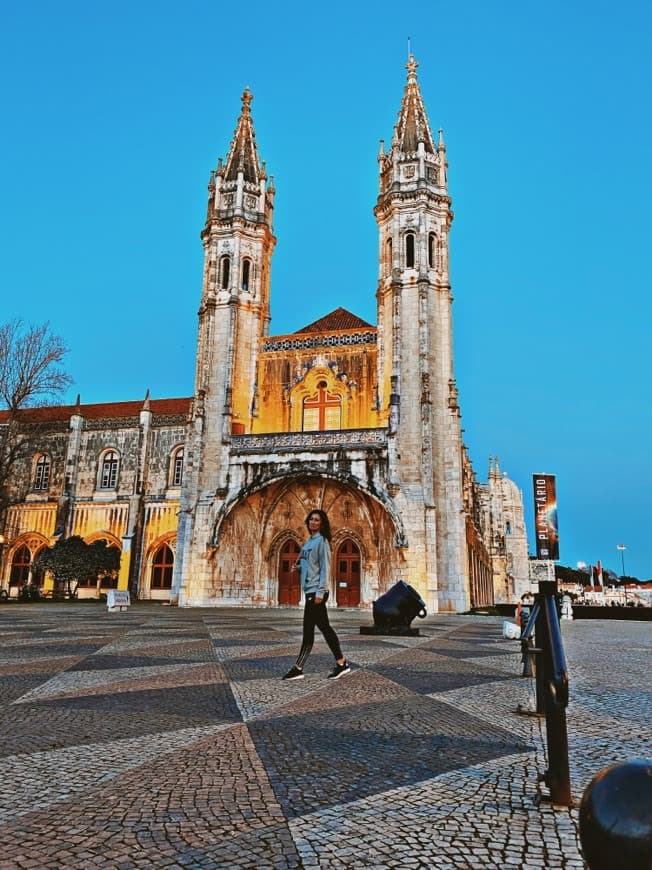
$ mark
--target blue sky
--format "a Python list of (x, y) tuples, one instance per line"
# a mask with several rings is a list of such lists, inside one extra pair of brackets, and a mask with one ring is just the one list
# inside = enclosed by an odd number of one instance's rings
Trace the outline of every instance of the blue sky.
[(275, 222), (278, 244), (272, 268), (272, 334), (291, 332), (340, 305), (375, 323), (377, 141), (391, 138), (404, 86), (408, 35), (419, 66), (419, 80), (432, 128), (444, 127), (455, 216), (451, 237), (456, 366), (466, 439), (479, 477), (485, 480), (488, 457), (494, 454), (524, 492), (532, 539), (532, 472), (554, 473), (558, 479), (561, 563), (601, 562), (621, 573), (617, 544), (625, 543), (625, 572), (652, 578), (649, 494), (652, 482), (649, 325), (652, 319), (649, 204), (651, 196), (649, 84), (652, 13), (648, 3), (575, 0), (436, 3), (304, 3), (136, 2), (2, 2), (0, 74), (3, 85), (0, 224), (1, 320), (48, 321), (69, 345), (68, 368), (75, 380), (66, 400), (105, 401), (192, 394), (202, 259), (200, 239), (209, 173), (228, 149), (245, 85), (251, 87), (258, 146), (277, 187)]

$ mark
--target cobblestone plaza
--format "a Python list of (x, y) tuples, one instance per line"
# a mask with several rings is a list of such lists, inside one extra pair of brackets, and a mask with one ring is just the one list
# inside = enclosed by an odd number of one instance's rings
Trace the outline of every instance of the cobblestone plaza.
[[(358, 611), (330, 611), (353, 673), (337, 681), (325, 680), (332, 660), (320, 637), (301, 681), (286, 683), (279, 680), (300, 649), (301, 611), (292, 609), (183, 609), (138, 603), (125, 613), (110, 614), (99, 604), (49, 604), (0, 607), (0, 867), (372, 868), (427, 867), (456, 868), (582, 868), (576, 811), (543, 803), (537, 778), (546, 768), (544, 728), (537, 718), (516, 715), (516, 706), (534, 709), (534, 682), (521, 677), (520, 643), (502, 638), (500, 618), (438, 615), (419, 622), (420, 638), (361, 636), (358, 629), (372, 618)], [(613, 762), (652, 756), (650, 662), (652, 631), (646, 622), (582, 621), (562, 624), (572, 688), (568, 719), (572, 784), (576, 802), (594, 773)]]

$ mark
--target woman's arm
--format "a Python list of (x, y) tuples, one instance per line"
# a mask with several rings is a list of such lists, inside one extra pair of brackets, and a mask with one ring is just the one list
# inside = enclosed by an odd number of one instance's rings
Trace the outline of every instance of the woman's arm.
[(320, 570), (319, 577), (319, 585), (315, 597), (315, 603), (321, 603), (328, 589), (328, 585), (330, 576), (331, 554), (331, 550), (329, 542), (323, 537), (319, 547), (319, 566)]

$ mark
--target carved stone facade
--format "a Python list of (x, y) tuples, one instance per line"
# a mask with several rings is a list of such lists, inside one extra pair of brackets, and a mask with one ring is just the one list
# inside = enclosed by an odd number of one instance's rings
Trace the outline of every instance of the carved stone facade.
[[(227, 159), (211, 175), (206, 223), (202, 233), (205, 260), (200, 308), (194, 399), (153, 401), (137, 411), (129, 403), (46, 410), (54, 414), (34, 456), (47, 451), (52, 460), (51, 487), (38, 505), (27, 481), (35, 481), (35, 467), (27, 462), (17, 476), (2, 577), (6, 586), (14, 567), (13, 558), (28, 535), (36, 550), (59, 534), (105, 537), (123, 550), (120, 584), (145, 597), (169, 597), (181, 606), (299, 604), (300, 593), (290, 567), (306, 534), (304, 518), (313, 507), (327, 511), (334, 532), (331, 601), (338, 606), (368, 606), (399, 578), (418, 588), (430, 611), (457, 612), (516, 597), (527, 578), (527, 547), (520, 492), (492, 466), (488, 485), (477, 482), (462, 437), (458, 398), (453, 369), (452, 316), (448, 237), (453, 217), (447, 186), (447, 157), (443, 136), (432, 137), (411, 56), (405, 90), (390, 147), (379, 154), (379, 194), (375, 209), (379, 235), (377, 325), (370, 324), (341, 307), (290, 335), (270, 336), (270, 270), (275, 241), (272, 218), (275, 190), (257, 153), (248, 88)], [(118, 456), (120, 481), (112, 487), (106, 457), (112, 451)], [(164, 574), (167, 587), (154, 586)]]
[[(379, 233), (378, 314), (376, 327), (340, 308), (291, 335), (269, 336), (269, 270), (274, 241), (271, 219), (274, 192), (258, 156), (251, 116), (251, 95), (245, 90), (242, 110), (228, 157), (210, 177), (208, 215), (203, 233), (206, 261), (200, 315), (195, 401), (189, 430), (173, 594), (181, 605), (298, 603), (300, 595), (285, 572), (305, 534), (304, 517), (313, 508), (326, 509), (335, 530), (331, 600), (338, 605), (368, 605), (399, 578), (417, 587), (431, 611), (460, 611), (494, 602), (494, 584), (499, 598), (517, 592), (522, 558), (510, 555), (517, 537), (505, 535), (506, 514), (515, 529), (525, 528), (511, 489), (478, 484), (463, 444), (452, 351), (452, 301), (448, 262), (448, 238), (453, 216), (447, 186), (447, 158), (443, 136), (433, 140), (417, 80), (417, 64), (411, 56), (404, 95), (390, 147), (379, 152), (380, 190), (375, 210)], [(249, 264), (244, 268), (241, 252), (246, 239)], [(247, 202), (248, 190), (257, 191), (256, 204)]]
[[(122, 551), (119, 588), (129, 588), (141, 598), (169, 599), (176, 538), (186, 423), (192, 399), (144, 400), (146, 401), (37, 408), (20, 412), (18, 422), (27, 447), (13, 469), (10, 494), (11, 503), (3, 522), (4, 545), (0, 565), (1, 586), (15, 596), (23, 584), (35, 582), (42, 586), (44, 578), (34, 577), (31, 563), (42, 548), (65, 536), (79, 535), (89, 542), (101, 538)], [(96, 596), (97, 588), (79, 588), (80, 597)], [(0, 425), (8, 425), (6, 415), (0, 415)]]

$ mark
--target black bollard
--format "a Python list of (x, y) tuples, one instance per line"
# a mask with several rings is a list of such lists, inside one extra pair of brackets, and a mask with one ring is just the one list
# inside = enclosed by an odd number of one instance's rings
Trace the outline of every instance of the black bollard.
[(652, 760), (633, 760), (604, 769), (595, 776), (584, 792), (580, 807), (580, 837), (585, 860), (591, 870), (613, 870), (618, 867), (627, 870), (649, 870), (652, 866)]

